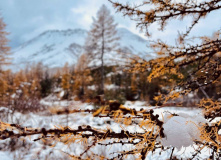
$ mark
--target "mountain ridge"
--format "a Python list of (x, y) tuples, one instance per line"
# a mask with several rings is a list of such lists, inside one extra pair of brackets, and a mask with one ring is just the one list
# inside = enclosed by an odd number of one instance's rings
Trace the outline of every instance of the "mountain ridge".
[[(13, 54), (12, 54), (11, 58), (13, 58), (12, 66), (12, 70), (19, 69), (23, 68), (29, 64), (37, 63), (41, 62), (42, 64), (47, 66), (50, 68), (59, 67), (63, 67), (67, 62), (71, 65), (76, 64), (79, 57), (83, 52), (85, 40), (87, 36), (88, 31), (80, 28), (75, 29), (59, 30), (48, 30), (43, 32), (37, 36), (24, 43), (20, 46), (13, 50)], [(147, 54), (148, 49), (147, 45), (147, 41), (138, 35), (135, 34), (125, 28), (118, 28), (117, 33), (120, 37), (119, 43), (119, 47), (125, 49), (132, 54), (139, 56)], [(149, 56), (153, 57), (154, 55)]]

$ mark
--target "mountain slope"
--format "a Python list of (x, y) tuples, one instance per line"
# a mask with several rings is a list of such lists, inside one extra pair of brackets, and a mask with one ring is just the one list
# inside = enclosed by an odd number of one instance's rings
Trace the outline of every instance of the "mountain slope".
[[(43, 33), (29, 41), (25, 43), (13, 51), (12, 60), (13, 58), (13, 69), (17, 69), (24, 68), (26, 65), (40, 62), (45, 65), (46, 65), (50, 68), (59, 67), (63, 67), (67, 61), (69, 65), (76, 64), (79, 57), (83, 52), (83, 48), (87, 34), (87, 31), (82, 29), (76, 29), (72, 30), (71, 29), (67, 30), (53, 30), (47, 31)], [(147, 43), (144, 39), (124, 28), (118, 28), (118, 36), (120, 37), (119, 44), (119, 48), (123, 49), (125, 52), (134, 54), (140, 56), (146, 55), (148, 50)], [(106, 60), (114, 56), (106, 54)], [(155, 55), (149, 55), (149, 58), (153, 58)]]

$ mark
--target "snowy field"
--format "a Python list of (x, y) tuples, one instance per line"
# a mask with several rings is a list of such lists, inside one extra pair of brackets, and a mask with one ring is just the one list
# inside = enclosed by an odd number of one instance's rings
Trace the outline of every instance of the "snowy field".
[[(206, 121), (202, 116), (201, 110), (197, 108), (165, 107), (161, 108), (153, 107), (148, 107), (145, 102), (138, 101), (134, 102), (127, 101), (124, 106), (138, 110), (142, 108), (147, 109), (154, 109), (154, 114), (160, 114), (160, 120), (165, 121), (164, 126), (166, 134), (167, 134), (165, 139), (159, 139), (166, 147), (171, 145), (176, 146), (174, 153), (178, 158), (186, 159), (191, 158), (196, 146), (191, 145), (193, 140), (199, 138), (197, 127), (191, 123), (187, 122), (193, 122), (196, 124), (205, 123)], [(115, 122), (109, 118), (103, 118), (93, 117), (93, 115), (89, 113), (75, 113), (67, 115), (54, 115), (47, 111), (34, 114), (35, 113), (24, 114), (17, 112), (12, 113), (6, 108), (2, 107), (0, 108), (1, 116), (1, 121), (9, 123), (16, 123), (26, 127), (39, 128), (52, 128), (69, 126), (72, 129), (76, 129), (80, 126), (90, 125), (91, 127), (104, 130), (108, 128), (116, 132), (121, 132), (122, 127), (131, 132), (143, 132), (138, 126), (127, 126)], [(37, 135), (24, 139), (16, 140), (16, 145), (13, 140), (8, 139), (0, 142), (0, 147), (1, 149), (0, 154), (1, 160), (24, 159), (24, 160), (35, 159), (71, 159), (70, 155), (66, 154), (68, 153), (72, 155), (79, 155), (88, 147), (84, 144), (80, 143), (74, 143), (69, 145), (65, 145), (64, 142), (59, 142), (55, 144), (51, 141), (46, 142), (38, 141), (34, 142), (32, 141), (38, 137)], [(89, 104), (76, 101), (52, 101), (42, 100), (41, 103), (48, 106), (49, 110), (56, 108), (83, 109), (93, 109), (93, 106)], [(100, 154), (110, 158), (117, 155), (111, 153), (129, 149), (134, 146), (128, 145), (115, 144), (110, 146), (97, 145), (89, 150), (95, 153)], [(161, 153), (159, 149), (153, 153), (149, 153), (146, 159), (161, 160), (170, 158), (172, 148)], [(196, 159), (207, 159), (211, 152), (208, 149), (204, 148), (202, 153), (197, 156)], [(174, 113), (181, 115), (168, 119), (167, 116)], [(128, 156), (127, 159), (135, 159), (135, 156)], [(173, 131), (169, 130), (172, 126)], [(87, 141), (90, 145), (90, 140)]]

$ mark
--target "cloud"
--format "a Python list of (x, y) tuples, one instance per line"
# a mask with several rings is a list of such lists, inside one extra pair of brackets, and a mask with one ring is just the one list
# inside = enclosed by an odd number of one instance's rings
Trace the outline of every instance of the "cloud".
[[(7, 29), (10, 33), (9, 37), (10, 41), (10, 45), (14, 48), (20, 45), (26, 41), (36, 36), (42, 32), (46, 30), (55, 29), (59, 29), (80, 28), (89, 29), (91, 25), (93, 16), (96, 16), (96, 13), (102, 4), (104, 4), (111, 10), (111, 14), (114, 15), (115, 21), (119, 24), (118, 27), (124, 27), (141, 36), (145, 38), (144, 33), (140, 33), (136, 27), (136, 23), (132, 21), (127, 17), (125, 17), (120, 13), (116, 13), (116, 10), (113, 8), (111, 3), (106, 0), (40, 0), (2, 0), (0, 3), (0, 11), (4, 20), (7, 25)], [(171, 21), (164, 32), (158, 31), (157, 26), (158, 25), (154, 25), (150, 28), (152, 32), (152, 39), (164, 38), (167, 41), (172, 41), (177, 35), (177, 30), (185, 31), (189, 24), (190, 18), (182, 22), (178, 21), (179, 20)], [(220, 29), (219, 27), (221, 22), (220, 11), (215, 14), (211, 14), (208, 19), (204, 20), (202, 24), (197, 24), (192, 33), (190, 34), (197, 35), (212, 30)], [(209, 25), (209, 27), (205, 28), (206, 24), (218, 24), (216, 25)], [(133, 6), (134, 0), (128, 0)], [(125, 3), (125, 0), (119, 0), (117, 1)], [(142, 0), (137, 1), (142, 3)]]
[[(48, 1), (42, 0), (34, 1), (22, 0), (16, 1), (18, 0), (8, 0), (6, 1), (0, 1), (0, 9), (5, 22), (7, 25), (7, 29), (10, 33), (9, 37), (11, 41), (11, 46), (16, 46), (44, 31), (48, 29), (61, 29), (74, 28), (81, 27), (80, 24), (76, 24), (74, 20), (78, 17), (71, 15), (71, 10), (73, 7), (78, 8), (81, 1), (66, 0), (65, 2), (62, 0), (46, 0)], [(70, 17), (70, 15), (73, 16), (74, 17)]]
[(93, 16), (96, 16), (96, 13), (102, 4), (104, 4), (111, 10), (111, 14), (115, 16), (115, 20), (121, 27), (125, 27), (136, 33), (141, 34), (136, 30), (135, 23), (128, 18), (124, 18), (121, 13), (114, 13), (116, 12), (111, 3), (107, 1), (101, 0), (46, 0), (39, 0), (35, 1), (25, 0), (8, 0), (6, 1), (0, 1), (0, 11), (4, 20), (7, 25), (7, 29), (10, 33), (9, 37), (10, 41), (10, 45), (14, 48), (20, 45), (26, 41), (36, 36), (42, 32), (46, 30), (55, 29), (59, 29), (80, 28), (89, 29), (91, 25)]

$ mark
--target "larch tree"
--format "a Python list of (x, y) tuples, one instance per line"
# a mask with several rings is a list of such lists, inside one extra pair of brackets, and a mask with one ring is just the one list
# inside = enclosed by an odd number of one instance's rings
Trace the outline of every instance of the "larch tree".
[(1, 94), (5, 94), (7, 89), (8, 85), (4, 77), (3, 66), (7, 64), (9, 64), (8, 59), (7, 55), (8, 56), (9, 55), (10, 47), (8, 47), (8, 40), (6, 36), (9, 34), (5, 31), (6, 24), (4, 23), (2, 18), (0, 18), (0, 90)]
[(3, 65), (5, 65), (9, 63), (8, 61), (8, 57), (7, 56), (9, 55), (10, 47), (8, 45), (8, 40), (6, 36), (9, 34), (5, 31), (6, 24), (4, 23), (2, 18), (0, 18), (0, 69), (2, 69)]
[(73, 90), (75, 90), (77, 95), (78, 95), (78, 98), (83, 98), (84, 94), (85, 96), (85, 91), (87, 86), (92, 79), (92, 77), (90, 75), (90, 70), (88, 66), (88, 64), (91, 60), (89, 58), (86, 54), (82, 54), (79, 58), (77, 63), (76, 66), (74, 73), (75, 73), (73, 77), (74, 81)]
[(67, 62), (63, 68), (62, 67), (63, 76), (62, 74), (61, 87), (63, 88), (64, 92), (63, 98), (68, 99), (70, 95), (70, 89), (71, 83), (70, 85), (71, 77), (70, 70)]
[[(131, 64), (131, 71), (135, 72), (139, 71), (141, 73), (151, 69), (151, 72), (147, 78), (149, 82), (154, 81), (163, 76), (170, 80), (172, 75), (173, 77), (174, 87), (170, 88), (168, 95), (161, 94), (155, 97), (154, 99), (159, 102), (165, 103), (169, 100), (184, 96), (195, 91), (202, 92), (203, 97), (198, 105), (203, 109), (204, 117), (210, 122), (217, 118), (220, 118), (221, 105), (220, 100), (221, 93), (218, 89), (213, 91), (216, 92), (216, 96), (211, 97), (206, 93), (205, 88), (220, 88), (221, 74), (221, 60), (220, 56), (221, 48), (220, 29), (219, 27), (215, 33), (211, 33), (211, 37), (202, 35), (194, 36), (190, 36), (194, 29), (201, 21), (203, 19), (212, 12), (217, 11), (221, 9), (221, 0), (195, 1), (190, 0), (182, 1), (158, 0), (146, 0), (133, 6), (132, 5), (120, 3), (115, 1), (109, 0), (118, 11), (129, 17), (136, 22), (138, 27), (145, 31), (146, 35), (151, 36), (151, 28), (158, 23), (160, 31), (165, 31), (168, 24), (173, 20), (182, 20), (187, 17), (192, 18), (192, 22), (187, 27), (186, 31), (178, 33), (175, 45), (163, 42), (162, 39), (151, 43), (150, 47), (152, 47), (156, 54), (160, 55), (159, 58), (147, 61), (140, 59)], [(199, 147), (204, 145), (213, 150), (213, 152), (209, 158), (210, 159), (218, 159), (221, 155), (220, 135), (218, 133), (221, 127), (220, 121), (215, 121), (215, 123), (210, 126), (206, 123), (200, 132), (201, 140), (200, 142), (196, 140), (195, 143), (199, 146), (198, 153), (193, 154), (193, 159), (203, 150)], [(218, 12), (216, 16), (220, 16)]]
[(101, 78), (100, 93), (103, 94), (104, 92), (104, 80), (105, 82), (104, 68), (105, 64), (104, 63), (104, 55), (107, 54), (111, 54), (111, 52), (113, 52), (117, 50), (117, 46), (118, 46), (117, 42), (119, 38), (117, 36), (117, 32), (116, 28), (117, 24), (113, 22), (115, 21), (114, 20), (113, 16), (111, 16), (110, 12), (105, 5), (102, 5), (100, 9), (97, 13), (97, 17), (93, 18), (93, 22), (86, 41), (85, 48), (86, 52), (88, 55), (93, 57), (93, 59), (97, 59), (99, 60), (101, 64), (100, 66)]
[[(220, 68), (221, 63), (220, 54), (221, 49), (220, 30), (213, 34), (213, 38), (203, 36), (195, 37), (191, 37), (190, 33), (195, 26), (201, 19), (205, 18), (208, 14), (221, 8), (220, 1), (214, 0), (198, 2), (190, 1), (181, 2), (162, 0), (150, 0), (143, 2), (135, 7), (133, 7), (127, 4), (123, 4), (109, 0), (117, 9), (117, 10), (125, 15), (130, 17), (137, 22), (137, 26), (142, 29), (146, 29), (146, 34), (151, 36), (150, 30), (149, 30), (152, 25), (158, 23), (160, 31), (164, 31), (167, 23), (171, 20), (178, 19), (182, 20), (186, 17), (192, 17), (192, 22), (184, 33), (179, 33), (176, 45), (165, 43), (162, 40), (154, 41), (150, 45), (160, 57), (149, 61), (146, 61), (141, 59), (133, 62), (131, 70), (143, 72), (151, 68), (151, 73), (148, 77), (149, 82), (162, 76), (168, 76), (174, 75), (180, 80), (176, 83), (174, 88), (169, 97), (160, 96), (159, 99), (165, 102), (169, 99), (177, 97), (186, 94), (195, 90), (202, 90), (206, 86), (216, 83), (220, 80), (221, 69)], [(179, 93), (175, 92), (176, 89), (181, 89)], [(189, 73), (184, 74), (185, 69)], [(152, 8), (148, 7), (152, 4)], [(194, 41), (194, 43), (190, 43), (190, 41)], [(205, 97), (209, 97), (205, 93)]]

